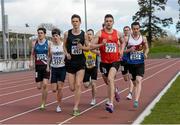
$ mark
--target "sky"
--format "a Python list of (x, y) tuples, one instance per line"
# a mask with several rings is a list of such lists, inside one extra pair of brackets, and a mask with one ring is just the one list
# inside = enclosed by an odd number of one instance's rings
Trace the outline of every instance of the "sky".
[[(63, 31), (65, 31), (72, 28), (71, 23), (71, 17), (73, 14), (77, 14), (81, 16), (82, 20), (81, 28), (84, 29), (84, 0), (5, 0), (5, 12), (8, 16), (9, 29), (18, 29), (27, 30), (25, 26), (26, 22), (30, 26), (28, 29), (35, 32), (37, 27), (42, 23), (51, 23), (59, 28)], [(87, 4), (87, 16), (88, 28), (92, 28), (96, 31), (100, 29), (102, 25), (104, 18), (105, 14), (112, 14), (115, 19), (114, 29), (115, 28), (121, 31), (123, 27), (132, 23), (132, 16), (137, 12), (139, 8), (137, 0), (86, 0)], [(157, 16), (164, 18), (168, 17), (172, 17), (175, 23), (179, 18), (179, 7), (176, 0), (169, 0), (166, 7), (166, 11), (162, 12), (157, 12)], [(171, 26), (166, 28), (168, 32), (179, 37), (180, 33), (176, 35), (175, 24)]]

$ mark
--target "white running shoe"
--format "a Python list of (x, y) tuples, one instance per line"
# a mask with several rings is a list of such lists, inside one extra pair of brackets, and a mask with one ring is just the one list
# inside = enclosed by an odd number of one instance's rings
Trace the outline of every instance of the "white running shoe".
[(133, 94), (129, 93), (126, 98), (129, 100), (132, 100), (132, 95)]
[(90, 105), (93, 106), (96, 104), (96, 100), (94, 99), (92, 99)]
[(58, 113), (62, 111), (59, 105), (58, 105), (56, 109), (57, 114)]

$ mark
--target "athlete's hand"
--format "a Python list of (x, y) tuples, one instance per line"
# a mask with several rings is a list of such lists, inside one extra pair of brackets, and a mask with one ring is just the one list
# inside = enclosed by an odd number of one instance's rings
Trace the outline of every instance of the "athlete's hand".
[(122, 58), (124, 53), (124, 51), (122, 50), (120, 50), (120, 58)]
[(50, 70), (49, 66), (47, 66), (46, 71), (49, 72), (50, 72)]
[(68, 60), (71, 60), (71, 56), (68, 52), (66, 55), (66, 56)]
[(147, 59), (148, 57), (148, 56), (145, 52), (144, 54), (144, 58)]
[(81, 43), (78, 43), (77, 46), (78, 49), (83, 49), (83, 47)]
[(29, 66), (30, 69), (34, 68), (33, 67), (33, 63), (34, 62), (30, 61)]
[(130, 49), (129, 48), (130, 52), (134, 52), (136, 47), (134, 46), (133, 45)]
[(103, 39), (102, 42), (103, 46), (104, 45), (107, 43), (107, 39)]

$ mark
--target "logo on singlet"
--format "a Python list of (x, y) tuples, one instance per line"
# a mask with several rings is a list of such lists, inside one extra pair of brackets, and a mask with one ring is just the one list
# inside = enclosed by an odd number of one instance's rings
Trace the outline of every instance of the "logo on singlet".
[(115, 43), (106, 43), (105, 50), (106, 53), (116, 53), (117, 52), (117, 48)]
[(78, 42), (79, 43), (80, 43), (80, 39), (79, 38), (75, 38), (77, 39), (74, 39), (72, 43), (75, 44), (77, 45), (73, 45), (72, 45), (71, 49), (71, 53), (74, 55), (78, 55), (82, 54), (82, 50), (77, 47)]
[(111, 40), (112, 40), (112, 35), (108, 35), (108, 39)]

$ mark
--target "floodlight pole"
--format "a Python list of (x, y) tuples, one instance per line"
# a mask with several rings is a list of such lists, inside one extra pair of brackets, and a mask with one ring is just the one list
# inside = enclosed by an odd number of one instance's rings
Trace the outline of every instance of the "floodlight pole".
[(86, 4), (86, 0), (84, 0), (84, 7), (85, 19), (85, 31), (87, 31), (87, 13)]

